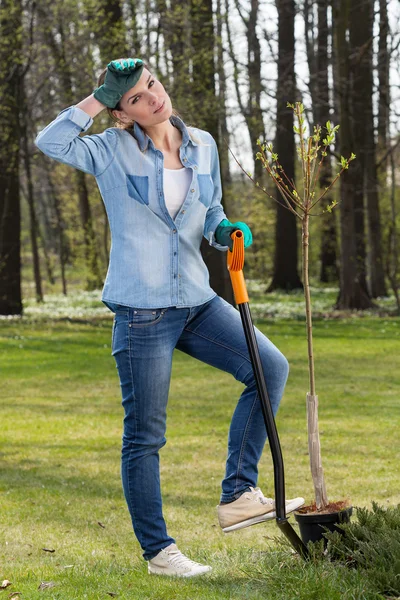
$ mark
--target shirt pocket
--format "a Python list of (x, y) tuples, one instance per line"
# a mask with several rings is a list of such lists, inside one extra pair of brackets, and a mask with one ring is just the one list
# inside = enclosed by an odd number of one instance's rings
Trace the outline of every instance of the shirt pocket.
[(149, 185), (148, 180), (148, 176), (141, 176), (126, 174), (127, 181), (127, 185), (128, 195), (140, 203), (149, 206), (149, 194), (148, 189)]
[(200, 192), (199, 199), (202, 204), (208, 208), (210, 205), (212, 200), (214, 189), (213, 182), (209, 174), (199, 174), (198, 176), (199, 194)]

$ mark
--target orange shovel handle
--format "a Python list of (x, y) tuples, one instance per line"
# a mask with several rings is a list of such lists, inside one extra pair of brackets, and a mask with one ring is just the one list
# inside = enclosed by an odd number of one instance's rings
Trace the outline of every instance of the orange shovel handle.
[(227, 255), (227, 268), (228, 268), (234, 293), (236, 303), (239, 305), (249, 301), (245, 282), (242, 269), (244, 265), (244, 238), (242, 230), (235, 230), (230, 236), (233, 241), (233, 251), (228, 250)]

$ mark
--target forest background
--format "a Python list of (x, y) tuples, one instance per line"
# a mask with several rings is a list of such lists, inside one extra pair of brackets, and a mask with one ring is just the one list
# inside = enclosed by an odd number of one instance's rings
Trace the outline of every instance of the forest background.
[[(258, 139), (272, 141), (286, 174), (301, 184), (301, 175), (296, 153), (293, 114), (287, 102), (303, 101), (308, 131), (312, 133), (315, 124), (340, 123), (340, 130), (318, 179), (322, 190), (329, 186), (340, 158), (354, 152), (357, 158), (332, 192), (326, 195), (318, 217), (312, 219), (310, 269), (314, 284), (335, 289), (335, 309), (380, 309), (380, 299), (390, 297), (393, 301), (384, 303), (386, 312), (400, 311), (398, 237), (399, 223), (400, 9), (397, 1), (349, 0), (278, 0), (271, 2), (228, 0), (191, 0), (185, 4), (176, 0), (66, 0), (61, 1), (0, 0), (0, 271), (0, 315), (22, 314), (24, 304), (33, 298), (40, 304), (48, 294), (101, 289), (107, 269), (110, 240), (106, 213), (94, 178), (44, 156), (34, 145), (35, 136), (63, 109), (77, 103), (93, 91), (99, 74), (110, 60), (131, 55), (144, 58), (169, 91), (174, 105), (186, 123), (210, 131), (217, 142), (220, 156), (224, 208), (231, 221), (241, 220), (250, 224), (255, 241), (246, 254), (246, 277), (258, 280), (265, 291), (283, 290), (288, 292), (302, 288), (299, 224), (277, 195), (274, 202), (251, 183), (236, 161), (272, 194), (276, 193), (256, 157)], [(204, 239), (201, 248), (215, 291), (233, 303), (224, 254), (213, 250)], [(114, 125), (104, 110), (94, 121), (88, 135)], [(326, 207), (336, 200), (339, 206), (331, 212)]]

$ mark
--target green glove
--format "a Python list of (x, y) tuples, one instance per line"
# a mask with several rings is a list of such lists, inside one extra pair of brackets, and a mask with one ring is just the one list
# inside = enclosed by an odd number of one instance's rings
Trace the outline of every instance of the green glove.
[(136, 84), (140, 78), (144, 67), (142, 59), (130, 58), (119, 61), (115, 60), (110, 62), (107, 66), (107, 70), (104, 82), (101, 86), (95, 89), (93, 93), (94, 97), (101, 103), (110, 108), (115, 108), (122, 96)]
[(218, 244), (225, 246), (229, 246), (229, 248), (232, 252), (233, 246), (233, 241), (230, 236), (232, 232), (239, 229), (243, 232), (244, 236), (244, 247), (246, 248), (252, 244), (252, 234), (250, 228), (243, 222), (239, 222), (231, 223), (229, 220), (225, 219), (220, 223), (215, 231), (215, 238)]

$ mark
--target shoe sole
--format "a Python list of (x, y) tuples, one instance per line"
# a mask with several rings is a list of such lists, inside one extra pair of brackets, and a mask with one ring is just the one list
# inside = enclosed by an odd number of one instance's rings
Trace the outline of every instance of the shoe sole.
[[(276, 511), (274, 510), (268, 513), (254, 517), (230, 526), (221, 529), (225, 533), (227, 533), (247, 527), (276, 518)], [(298, 498), (289, 503), (286, 507), (286, 514), (294, 511), (304, 504), (305, 500), (302, 498)]]
[(190, 572), (181, 574), (175, 573), (166, 572), (165, 570), (148, 570), (148, 573), (152, 575), (156, 575), (172, 577), (187, 578), (200, 576), (205, 574), (211, 572), (212, 568), (208, 567), (207, 569), (199, 572), (193, 573)]

